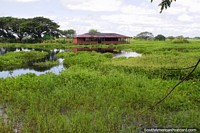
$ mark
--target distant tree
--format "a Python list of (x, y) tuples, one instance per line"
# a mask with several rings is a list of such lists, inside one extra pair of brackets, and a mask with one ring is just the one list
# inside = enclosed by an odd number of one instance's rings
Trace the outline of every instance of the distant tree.
[(150, 32), (144, 31), (146, 32), (142, 32), (137, 35), (136, 38), (137, 39), (150, 40), (154, 38), (153, 34)]
[(76, 35), (76, 31), (73, 29), (69, 29), (67, 35), (67, 36), (72, 37), (74, 37)]
[(160, 34), (158, 35), (154, 38), (155, 40), (164, 41), (166, 40), (166, 37), (164, 35)]
[(60, 30), (60, 31), (63, 36), (70, 37), (74, 37), (76, 35), (76, 31), (73, 29), (69, 29), (67, 30)]
[(172, 40), (176, 38), (172, 36), (168, 36), (167, 39)]
[(191, 39), (191, 38), (187, 36), (187, 37), (184, 38), (186, 39)]
[(200, 37), (194, 37), (194, 39), (200, 39)]
[(186, 38), (182, 35), (174, 37), (177, 39), (182, 39)]
[(90, 29), (88, 33), (94, 34), (97, 33), (101, 33), (96, 29)]

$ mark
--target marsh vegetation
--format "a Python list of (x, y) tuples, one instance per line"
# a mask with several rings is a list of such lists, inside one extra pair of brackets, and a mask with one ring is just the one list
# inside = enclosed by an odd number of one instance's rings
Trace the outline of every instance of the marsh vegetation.
[[(14, 132), (15, 129), (19, 132), (67, 132), (71, 133), (78, 132), (88, 133), (99, 132), (120, 132), (125, 133), (130, 132), (139, 132), (148, 127), (181, 128), (185, 127), (198, 129), (200, 124), (200, 102), (199, 98), (200, 86), (200, 67), (183, 83), (164, 101), (153, 109), (145, 110), (163, 97), (177, 82), (190, 72), (190, 69), (186, 70), (179, 70), (179, 68), (185, 68), (194, 65), (198, 60), (200, 56), (200, 48), (199, 41), (190, 41), (190, 43), (174, 43), (171, 41), (144, 41), (132, 40), (131, 44), (125, 44), (113, 46), (119, 50), (135, 51), (143, 56), (126, 58), (125, 57), (113, 58), (113, 53), (81, 52), (76, 53), (70, 52), (61, 52), (56, 55), (57, 58), (63, 58), (66, 69), (61, 71), (59, 75), (52, 73), (48, 73), (38, 76), (31, 73), (19, 76), (6, 78), (0, 78), (0, 132)], [(0, 61), (1, 69), (15, 67), (25, 63), (29, 60), (42, 58), (49, 53), (43, 52), (32, 51), (30, 52), (11, 52), (0, 56)], [(29, 44), (29, 47), (42, 47), (51, 49), (58, 48), (71, 47), (70, 44), (55, 45), (45, 44)], [(10, 44), (6, 47), (16, 47), (23, 44)], [(0, 44), (1, 48), (7, 44)], [(39, 62), (37, 65), (43, 66)], [(23, 45), (28, 47), (28, 44)]]

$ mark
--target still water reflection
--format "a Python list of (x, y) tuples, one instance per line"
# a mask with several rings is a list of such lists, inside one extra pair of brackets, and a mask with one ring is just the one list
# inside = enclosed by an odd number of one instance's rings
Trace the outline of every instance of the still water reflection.
[[(59, 61), (59, 65), (50, 68), (46, 68), (40, 69), (42, 68), (36, 67), (31, 65), (25, 68), (20, 68), (12, 70), (8, 70), (0, 71), (0, 78), (12, 77), (20, 75), (29, 73), (33, 73), (37, 75), (46, 74), (44, 73), (51, 72), (57, 74), (59, 74), (64, 68), (63, 63), (63, 59), (58, 59), (54, 56), (58, 53), (60, 52), (64, 52), (67, 50), (59, 49), (54, 49), (46, 52), (50, 53), (48, 55), (48, 56), (43, 59), (39, 60), (42, 62), (46, 61), (46, 60), (50, 61), (57, 60)], [(25, 52), (34, 51), (39, 51), (43, 52), (44, 51), (39, 49), (23, 48), (0, 48), (0, 56), (9, 52), (14, 52), (27, 51)]]
[(130, 57), (139, 57), (143, 55), (136, 52), (128, 52), (122, 51), (119, 53), (115, 54), (114, 58), (123, 57), (129, 58)]
[(59, 63), (59, 65), (53, 67), (48, 70), (41, 71), (29, 68), (24, 68), (12, 70), (8, 70), (0, 72), (0, 78), (14, 77), (20, 75), (29, 73), (33, 73), (37, 75), (38, 76), (42, 74), (44, 74), (48, 72), (52, 72), (53, 73), (58, 74), (63, 70), (65, 69), (63, 65), (63, 59), (59, 58), (61, 59), (58, 59)]

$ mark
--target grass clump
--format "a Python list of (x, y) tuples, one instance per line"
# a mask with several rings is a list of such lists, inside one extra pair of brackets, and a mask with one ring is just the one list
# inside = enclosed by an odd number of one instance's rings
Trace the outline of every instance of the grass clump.
[(76, 55), (76, 53), (72, 52), (61, 52), (57, 54), (56, 53), (56, 58), (68, 58)]
[(99, 53), (92, 51), (94, 52), (83, 52), (71, 53), (73, 52), (66, 54), (68, 55), (65, 55), (64, 65), (70, 66), (75, 65), (88, 66), (89, 68), (89, 66), (93, 67), (97, 66), (103, 62), (110, 60), (108, 59), (108, 55), (110, 58), (110, 53), (109, 55), (107, 54), (103, 54)]
[(179, 43), (177, 44), (184, 43), (188, 43), (190, 42), (186, 39), (182, 38), (183, 39), (173, 39), (172, 42), (175, 43)]
[(17, 68), (28, 65), (29, 62), (32, 61), (41, 59), (47, 56), (49, 54), (46, 52), (41, 52), (35, 51), (25, 52), (21, 51), (23, 52), (10, 52), (4, 55), (0, 56), (0, 70), (12, 69)]
[(40, 68), (43, 67), (52, 67), (60, 64), (59, 63), (58, 61), (46, 61), (44, 62), (37, 62), (32, 65), (38, 67)]

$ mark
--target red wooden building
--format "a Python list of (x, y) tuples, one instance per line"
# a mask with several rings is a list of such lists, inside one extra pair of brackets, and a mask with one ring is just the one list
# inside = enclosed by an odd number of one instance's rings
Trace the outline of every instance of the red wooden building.
[(73, 38), (73, 44), (125, 44), (130, 43), (130, 37), (127, 36), (114, 33), (96, 33), (90, 34), (92, 33), (88, 33), (80, 35), (79, 35)]

